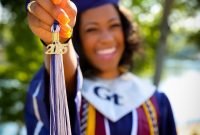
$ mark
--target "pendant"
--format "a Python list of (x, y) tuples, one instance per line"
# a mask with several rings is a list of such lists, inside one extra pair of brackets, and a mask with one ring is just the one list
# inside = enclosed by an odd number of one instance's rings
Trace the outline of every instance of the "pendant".
[(47, 49), (45, 53), (46, 54), (62, 54), (66, 53), (68, 48), (67, 49), (68, 45), (69, 44), (64, 44), (60, 43), (59, 39), (59, 35), (60, 27), (58, 24), (54, 24), (51, 29), (52, 31), (52, 43), (48, 45), (47, 45), (46, 49)]

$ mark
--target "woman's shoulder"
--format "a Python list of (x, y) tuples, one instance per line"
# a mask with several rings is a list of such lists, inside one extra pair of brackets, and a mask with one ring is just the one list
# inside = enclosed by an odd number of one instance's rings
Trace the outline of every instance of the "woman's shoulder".
[(159, 134), (167, 135), (171, 134), (169, 135), (177, 135), (176, 129), (176, 125), (174, 120), (173, 111), (169, 100), (167, 96), (164, 92), (156, 91), (153, 96), (156, 98), (158, 106), (159, 114)]
[(167, 95), (163, 92), (156, 90), (156, 91), (153, 96), (154, 97), (155, 97), (157, 104), (157, 105), (159, 112), (160, 118), (165, 119), (167, 118), (168, 119), (172, 121), (174, 121), (173, 114), (173, 112), (170, 101)]
[(166, 94), (165, 93), (158, 90), (156, 90), (153, 96), (155, 97), (157, 101), (159, 106), (166, 105), (170, 105), (170, 102)]

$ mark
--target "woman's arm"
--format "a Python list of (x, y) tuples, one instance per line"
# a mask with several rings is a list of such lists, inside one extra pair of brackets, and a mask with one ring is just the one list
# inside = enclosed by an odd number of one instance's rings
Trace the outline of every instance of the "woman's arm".
[[(37, 36), (46, 44), (48, 44), (52, 42), (52, 38), (51, 27), (55, 19), (59, 22), (61, 28), (60, 33), (60, 39), (61, 43), (62, 43), (66, 41), (70, 38), (68, 34), (65, 34), (72, 30), (75, 24), (76, 17), (77, 11), (76, 7), (71, 1), (63, 0), (62, 0), (60, 4), (57, 5), (53, 4), (53, 2), (49, 0), (34, 0), (37, 1), (33, 3), (30, 8), (31, 8), (31, 12), (28, 13), (28, 22), (29, 26), (33, 33)], [(73, 90), (75, 86), (75, 77), (77, 66), (77, 57), (71, 41), (72, 40), (69, 40), (68, 44), (68, 52), (63, 55), (64, 71), (65, 76), (66, 86), (69, 91), (67, 92), (73, 92)], [(49, 73), (50, 71), (50, 57), (49, 55), (45, 55), (45, 68), (46, 68)]]

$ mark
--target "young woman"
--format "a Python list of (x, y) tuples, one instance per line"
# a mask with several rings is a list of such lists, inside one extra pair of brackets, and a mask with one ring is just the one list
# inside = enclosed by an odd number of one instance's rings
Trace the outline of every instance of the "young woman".
[[(146, 83), (136, 76), (128, 71), (128, 67), (132, 64), (132, 56), (137, 50), (139, 42), (135, 28), (125, 15), (124, 11), (119, 8), (117, 0), (73, 0), (78, 10), (77, 16), (73, 3), (69, 1), (63, 1), (55, 6), (50, 0), (38, 0), (29, 7), (28, 19), (31, 30), (46, 44), (51, 43), (50, 28), (55, 18), (61, 25), (61, 41), (70, 43), (68, 53), (64, 55), (64, 63), (65, 77), (68, 95), (70, 115), (70, 119), (72, 127), (72, 134), (75, 135), (128, 135), (176, 135), (176, 129), (170, 104), (168, 99), (165, 94), (156, 91), (155, 87)], [(40, 70), (31, 83), (27, 97), (26, 110), (26, 122), (28, 134), (38, 133), (39, 134), (49, 134), (50, 129), (49, 126), (49, 80), (48, 76), (49, 68), (49, 61), (46, 55), (45, 62), (45, 67)], [(73, 27), (73, 36), (72, 40), (79, 57), (80, 68), (83, 74), (83, 85), (81, 89), (81, 82), (81, 74), (77, 63), (77, 59), (71, 41), (67, 40), (69, 38), (65, 33)], [(70, 23), (67, 21), (70, 17)], [(74, 28), (75, 21), (77, 23)]]

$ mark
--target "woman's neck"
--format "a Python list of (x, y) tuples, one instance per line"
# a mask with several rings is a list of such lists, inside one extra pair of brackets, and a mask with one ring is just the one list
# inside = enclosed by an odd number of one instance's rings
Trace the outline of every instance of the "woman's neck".
[(114, 70), (116, 71), (109, 71), (105, 72), (107, 71), (101, 72), (98, 74), (97, 73), (97, 77), (104, 79), (113, 79), (119, 76), (120, 75), (120, 71), (118, 70)]

